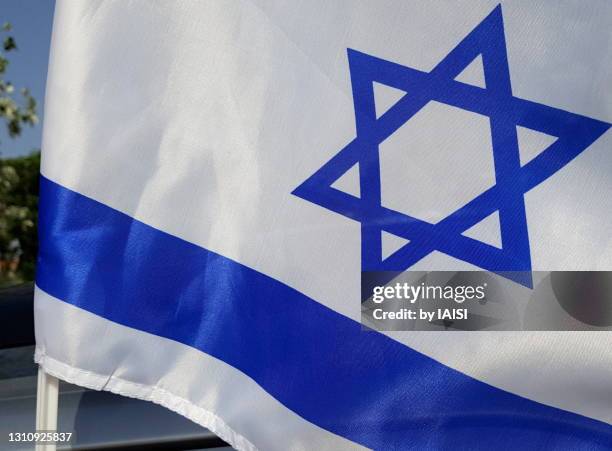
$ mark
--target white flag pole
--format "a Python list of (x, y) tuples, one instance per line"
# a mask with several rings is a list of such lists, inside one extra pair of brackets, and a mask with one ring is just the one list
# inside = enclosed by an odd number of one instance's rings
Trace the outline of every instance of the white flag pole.
[[(38, 370), (37, 393), (36, 422), (36, 431), (57, 431), (59, 381), (58, 379), (46, 373), (40, 366)], [(56, 447), (55, 443), (36, 443), (36, 451), (55, 451)]]

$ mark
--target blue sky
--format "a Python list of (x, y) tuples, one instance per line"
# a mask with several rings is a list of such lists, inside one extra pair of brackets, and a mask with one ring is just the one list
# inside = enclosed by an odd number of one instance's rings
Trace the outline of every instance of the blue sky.
[(33, 128), (26, 126), (21, 136), (14, 139), (8, 137), (4, 123), (0, 124), (0, 156), (7, 157), (29, 154), (33, 149), (40, 148), (42, 127), (44, 96), (54, 5), (56, 0), (3, 0), (0, 4), (0, 23), (11, 22), (13, 29), (11, 33), (16, 39), (18, 49), (8, 54), (10, 64), (4, 79), (12, 82), (18, 90), (27, 86), (38, 102), (38, 111), (41, 121)]

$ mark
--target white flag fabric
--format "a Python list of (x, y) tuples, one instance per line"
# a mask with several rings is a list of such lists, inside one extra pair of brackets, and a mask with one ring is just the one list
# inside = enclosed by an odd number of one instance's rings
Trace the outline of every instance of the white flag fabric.
[(72, 383), (156, 402), (206, 427), (239, 450), (450, 449), (610, 449), (612, 442), (612, 338), (611, 332), (371, 332), (359, 326), (361, 270), (484, 270), (491, 271), (612, 270), (612, 63), (612, 3), (605, 1), (393, 1), (59, 1), (56, 8), (45, 108), (40, 213), (40, 250), (35, 301), (37, 360), (47, 372)]

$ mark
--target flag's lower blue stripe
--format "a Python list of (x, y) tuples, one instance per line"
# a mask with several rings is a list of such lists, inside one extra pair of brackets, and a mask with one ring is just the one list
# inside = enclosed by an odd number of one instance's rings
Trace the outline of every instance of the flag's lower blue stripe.
[[(56, 297), (115, 322), (189, 345), (224, 361), (251, 377), (276, 399), (312, 423), (373, 449), (608, 449), (612, 444), (612, 426), (541, 404), (495, 388), (445, 366), (378, 333), (362, 331), (359, 324), (340, 315), (278, 281), (234, 261), (146, 225), (107, 206), (42, 178), (39, 225), (41, 238), (37, 282), (40, 288)], [(256, 416), (256, 405), (243, 414)], [(274, 427), (261, 418), (262, 428)]]

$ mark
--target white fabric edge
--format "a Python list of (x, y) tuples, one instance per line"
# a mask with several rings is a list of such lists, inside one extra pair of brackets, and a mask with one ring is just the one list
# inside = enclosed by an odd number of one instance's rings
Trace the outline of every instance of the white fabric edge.
[[(34, 359), (45, 372), (67, 382), (95, 390), (101, 390), (159, 404), (210, 430), (239, 451), (270, 449), (303, 451), (309, 449), (359, 451), (367, 448), (313, 424), (279, 402), (248, 376), (224, 362), (187, 345), (116, 323), (56, 298), (35, 286), (35, 305), (36, 347)], [(266, 429), (255, 418), (265, 417)], [(206, 381), (206, 389), (199, 390), (202, 381)], [(100, 353), (91, 352), (94, 345)]]
[(194, 404), (159, 387), (135, 383), (113, 376), (109, 377), (71, 366), (47, 355), (36, 346), (34, 357), (35, 362), (48, 374), (69, 383), (90, 389), (108, 391), (119, 395), (155, 403), (175, 412), (208, 429), (223, 440), (239, 451), (259, 451), (251, 442), (228, 426), (222, 419), (213, 413)]

